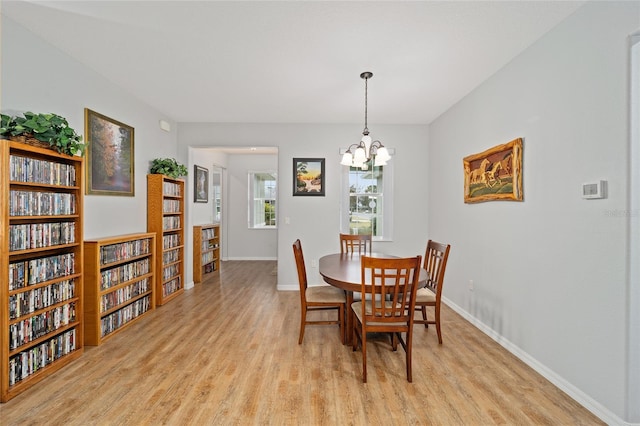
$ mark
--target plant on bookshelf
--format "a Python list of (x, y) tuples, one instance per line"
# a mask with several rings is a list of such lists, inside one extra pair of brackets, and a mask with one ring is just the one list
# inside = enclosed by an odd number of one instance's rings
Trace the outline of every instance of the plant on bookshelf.
[(168, 176), (172, 178), (178, 178), (183, 176), (187, 176), (188, 172), (187, 168), (183, 164), (179, 163), (173, 158), (158, 158), (151, 161), (150, 172), (152, 174), (162, 174)]
[(71, 155), (83, 156), (86, 148), (81, 135), (77, 134), (75, 130), (69, 126), (66, 118), (52, 113), (40, 113), (24, 112), (23, 117), (1, 114), (0, 127), (0, 137), (4, 137), (30, 143), (30, 139), (34, 139), (42, 143), (46, 147), (53, 149), (62, 154)]

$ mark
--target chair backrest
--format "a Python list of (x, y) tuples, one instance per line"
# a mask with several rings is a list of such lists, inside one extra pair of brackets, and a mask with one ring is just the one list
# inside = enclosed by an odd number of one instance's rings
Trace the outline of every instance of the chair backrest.
[(427, 271), (428, 275), (426, 286), (436, 294), (436, 298), (440, 299), (448, 257), (450, 250), (450, 245), (436, 242), (429, 239), (424, 259), (424, 269)]
[(415, 307), (415, 297), (418, 286), (422, 256), (418, 256), (408, 258), (378, 258), (365, 256), (361, 257), (361, 275), (362, 285), (361, 290), (367, 299), (371, 300), (371, 312), (366, 311), (364, 302), (362, 316), (367, 322), (384, 323), (413, 322), (413, 311)]
[(371, 253), (372, 249), (372, 235), (370, 234), (353, 235), (349, 234), (344, 234), (340, 233), (340, 239), (341, 253), (353, 253), (364, 254)]
[(293, 250), (297, 268), (301, 297), (303, 297), (307, 287), (307, 280), (306, 269), (304, 261), (303, 251), (301, 246), (301, 242), (298, 238), (293, 244)]

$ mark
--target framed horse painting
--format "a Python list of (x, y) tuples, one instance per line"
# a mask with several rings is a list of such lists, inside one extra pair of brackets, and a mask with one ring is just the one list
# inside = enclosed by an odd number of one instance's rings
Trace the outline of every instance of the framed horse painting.
[(469, 155), (463, 159), (464, 175), (464, 203), (471, 203), (498, 200), (523, 201), (522, 182), (522, 137), (504, 144), (496, 146), (478, 154)]

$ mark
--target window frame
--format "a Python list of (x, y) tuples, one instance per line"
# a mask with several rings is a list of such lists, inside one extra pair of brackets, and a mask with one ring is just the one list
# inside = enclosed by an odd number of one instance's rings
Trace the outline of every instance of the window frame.
[[(251, 170), (247, 172), (248, 182), (248, 189), (247, 193), (248, 199), (248, 229), (263, 229), (272, 230), (278, 228), (278, 175), (277, 170), (270, 169), (268, 170)], [(270, 175), (274, 177), (273, 197), (256, 197), (256, 175)], [(267, 200), (272, 200), (274, 206), (273, 219), (273, 225), (267, 225), (266, 220), (260, 224), (256, 224), (256, 202), (260, 201), (262, 206), (267, 205)], [(267, 183), (267, 180), (262, 181)]]
[[(393, 241), (393, 220), (394, 200), (393, 181), (394, 171), (393, 160), (391, 160), (383, 167), (382, 190), (378, 189), (376, 193), (382, 195), (382, 235), (372, 236), (372, 241)], [(340, 219), (340, 232), (345, 233), (350, 233), (350, 175), (351, 167), (341, 166), (343, 170), (341, 174), (341, 196)]]

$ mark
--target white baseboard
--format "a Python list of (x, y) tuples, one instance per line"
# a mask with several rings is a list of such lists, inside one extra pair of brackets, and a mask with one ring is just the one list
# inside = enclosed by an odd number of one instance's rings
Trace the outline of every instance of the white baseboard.
[(592, 398), (541, 363), (517, 346), (490, 328), (456, 304), (445, 298), (441, 301), (460, 315), (523, 362), (540, 374), (579, 403), (596, 416), (609, 425), (632, 426), (640, 426), (638, 423), (631, 423), (625, 422), (601, 404)]
[(278, 284), (277, 286), (277, 290), (280, 291), (298, 291), (300, 290), (300, 286), (297, 284), (292, 285), (286, 284), (288, 285), (282, 285)]
[(277, 261), (277, 257), (227, 257), (222, 259), (222, 261)]

